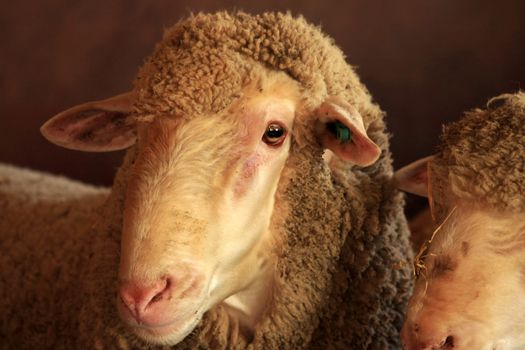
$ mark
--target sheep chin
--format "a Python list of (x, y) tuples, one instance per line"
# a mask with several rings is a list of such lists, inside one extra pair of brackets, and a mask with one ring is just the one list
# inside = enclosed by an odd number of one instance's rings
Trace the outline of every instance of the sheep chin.
[(193, 315), (194, 316), (181, 321), (177, 320), (169, 324), (158, 327), (136, 326), (131, 326), (134, 334), (139, 338), (151, 344), (169, 346), (176, 345), (182, 341), (195, 329), (202, 319), (203, 311), (198, 311)]

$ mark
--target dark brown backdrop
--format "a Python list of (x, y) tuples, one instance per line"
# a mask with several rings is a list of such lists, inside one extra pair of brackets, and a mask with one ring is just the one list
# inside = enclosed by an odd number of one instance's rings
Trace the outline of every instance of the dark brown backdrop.
[(396, 167), (433, 152), (442, 123), (458, 117), (462, 111), (482, 104), (491, 96), (525, 87), (525, 0), (448, 0), (344, 1), (326, 0), (286, 1), (229, 1), (195, 0), (189, 1), (107, 0), (63, 1), (17, 0), (3, 3), (0, 20), (0, 161), (51, 171), (98, 184), (109, 184), (123, 154), (88, 154), (64, 150), (49, 144), (39, 135), (38, 128), (51, 115), (75, 104), (112, 95), (129, 89), (136, 70), (161, 35), (164, 28), (191, 12), (238, 8), (251, 12), (267, 10), (290, 10), (294, 13), (302, 13), (312, 22), (321, 25), (337, 42), (383, 109), (387, 111), (389, 128), (393, 135), (392, 146)]

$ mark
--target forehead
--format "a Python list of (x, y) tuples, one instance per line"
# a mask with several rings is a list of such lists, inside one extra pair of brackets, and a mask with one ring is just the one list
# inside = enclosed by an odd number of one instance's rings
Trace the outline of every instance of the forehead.
[(455, 197), (484, 203), (489, 206), (508, 211), (525, 211), (525, 173), (522, 169), (525, 151), (525, 95), (503, 95), (490, 101), (487, 109), (476, 109), (466, 113), (458, 120), (445, 126), (441, 138), (441, 142), (437, 153), (430, 165), (432, 188), (436, 198), (441, 198), (442, 201)]
[(203, 52), (192, 50), (173, 50), (162, 47), (142, 67), (135, 81), (135, 90), (137, 98), (134, 105), (136, 114), (149, 118), (159, 113), (175, 115), (191, 118), (195, 116), (212, 115), (219, 113), (225, 110), (246, 93), (249, 87), (265, 88), (277, 79), (281, 81), (285, 80), (294, 81), (298, 87), (299, 83), (280, 70), (272, 69), (242, 55), (227, 49), (217, 51), (208, 49)]
[[(136, 115), (139, 122), (139, 138), (143, 138), (148, 133), (160, 142), (168, 138), (174, 138), (176, 129), (181, 131), (185, 137), (189, 134), (198, 134), (205, 133), (210, 137), (246, 131), (253, 131), (271, 119), (281, 120), (290, 127), (292, 126), (296, 108), (301, 99), (300, 85), (294, 80), (282, 72), (269, 72), (260, 72), (250, 83), (246, 85), (237, 99), (229, 106), (222, 111), (212, 114), (200, 115), (196, 114), (192, 116), (160, 113), (145, 117), (141, 114)], [(237, 136), (233, 134), (229, 136)]]
[[(295, 107), (301, 101), (302, 89), (299, 83), (283, 72), (277, 71), (271, 71), (260, 67), (257, 69), (253, 69), (242, 88), (227, 106), (217, 112), (207, 111), (207, 113), (199, 113), (196, 111), (191, 114), (181, 111), (179, 112), (164, 108), (159, 108), (156, 110), (146, 110), (143, 108), (144, 100), (139, 93), (134, 104), (135, 117), (140, 121), (150, 122), (160, 117), (165, 117), (186, 120), (217, 117), (226, 118), (234, 112), (238, 113), (242, 109), (254, 106), (260, 105), (264, 102), (269, 101), (275, 104), (280, 103), (286, 103)], [(171, 99), (170, 94), (158, 98), (161, 100)], [(195, 96), (195, 100), (200, 100), (199, 96)], [(151, 102), (146, 103), (151, 109)], [(206, 105), (206, 99), (201, 102)], [(207, 110), (203, 106), (202, 110)]]
[(283, 72), (268, 71), (259, 73), (257, 77), (244, 87), (240, 96), (232, 105), (230, 109), (237, 109), (243, 106), (259, 106), (266, 103), (279, 104), (277, 103), (287, 104), (295, 107), (299, 102), (301, 98), (301, 92), (300, 85), (294, 80)]
[(216, 113), (224, 109), (239, 95), (248, 72), (247, 61), (230, 50), (219, 50), (215, 49), (199, 50), (182, 49), (168, 45), (163, 44), (158, 46), (154, 53), (149, 57), (140, 69), (134, 82), (137, 99), (135, 105), (136, 112), (147, 117), (156, 114), (160, 111), (165, 114), (185, 115), (190, 116), (198, 114), (205, 114)]

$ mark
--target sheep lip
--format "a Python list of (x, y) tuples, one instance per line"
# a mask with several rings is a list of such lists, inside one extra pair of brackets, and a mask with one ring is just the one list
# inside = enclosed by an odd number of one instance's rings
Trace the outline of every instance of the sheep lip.
[[(174, 317), (164, 322), (159, 322), (139, 320), (136, 319), (130, 314), (128, 310), (123, 310), (125, 311), (120, 310), (121, 314), (121, 318), (124, 323), (131, 327), (139, 329), (155, 330), (169, 327), (186, 322), (186, 321), (195, 317), (200, 317), (202, 307), (200, 306), (193, 310), (188, 310), (184, 312), (180, 312)], [(122, 307), (119, 304), (119, 309)]]
[(173, 345), (183, 340), (199, 323), (204, 313), (203, 308), (204, 302), (196, 307), (179, 312), (176, 312), (176, 315), (168, 321), (156, 323), (152, 322), (137, 321), (122, 304), (119, 299), (118, 306), (120, 317), (124, 324), (130, 328), (136, 336), (151, 343), (167, 345)]
[(202, 312), (196, 312), (194, 317), (190, 318), (182, 319), (179, 318), (173, 322), (155, 326), (143, 324), (130, 325), (137, 336), (148, 342), (160, 345), (174, 345), (178, 343), (188, 336), (199, 323), (202, 317)]
[(167, 333), (171, 333), (172, 330), (179, 328), (180, 323), (178, 320), (174, 321), (173, 321), (162, 324), (155, 325), (151, 324), (141, 323), (134, 325), (132, 325), (133, 328), (151, 332), (155, 334), (160, 333), (164, 334)]
[(151, 330), (160, 330), (165, 328), (169, 328), (179, 323), (179, 320), (173, 320), (171, 321), (159, 324), (150, 323), (146, 322), (132, 322), (134, 323), (129, 325), (133, 327), (136, 328)]

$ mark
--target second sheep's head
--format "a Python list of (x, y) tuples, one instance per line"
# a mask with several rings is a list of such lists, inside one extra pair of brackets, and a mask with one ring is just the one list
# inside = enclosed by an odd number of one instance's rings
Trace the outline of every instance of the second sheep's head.
[(44, 136), (58, 145), (75, 150), (102, 152), (130, 148), (131, 162), (125, 194), (119, 275), (119, 314), (138, 336), (152, 343), (176, 344), (186, 337), (196, 326), (205, 312), (220, 303), (229, 308), (248, 333), (254, 330), (272, 296), (272, 278), (281, 238), (276, 229), (286, 214), (286, 202), (281, 195), (293, 170), (288, 170), (290, 156), (305, 148), (318, 149), (319, 160), (324, 152), (348, 165), (369, 166), (380, 156), (380, 149), (367, 134), (366, 128), (380, 114), (339, 50), (316, 28), (290, 15), (268, 14), (257, 16), (220, 13), (212, 15), (197, 15), (179, 23), (169, 30), (139, 72), (133, 91), (114, 97), (77, 106), (56, 115), (41, 128)]
[(415, 271), (417, 278), (409, 305), (402, 335), (405, 350), (424, 349), (496, 349), (515, 350), (525, 348), (525, 305), (522, 301), (525, 290), (525, 227), (523, 223), (525, 182), (524, 172), (525, 140), (525, 92), (501, 95), (490, 100), (485, 109), (475, 109), (464, 114), (459, 120), (444, 127), (438, 152), (433, 156), (422, 159), (399, 170), (395, 176), (398, 186), (406, 191), (428, 197), (434, 220), (435, 230), (422, 247), (416, 259)]

